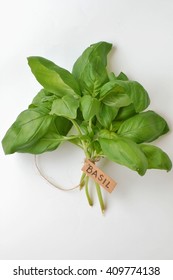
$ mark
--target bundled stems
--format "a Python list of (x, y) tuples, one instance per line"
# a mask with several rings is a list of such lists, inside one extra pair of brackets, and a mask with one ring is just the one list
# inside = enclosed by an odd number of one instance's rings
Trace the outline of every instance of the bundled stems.
[[(85, 191), (88, 202), (90, 206), (93, 206), (93, 202), (89, 193), (89, 178), (84, 172), (81, 177), (80, 184), (80, 188), (81, 190), (84, 186), (85, 187)], [(105, 209), (105, 207), (101, 191), (100, 186), (99, 184), (95, 182), (96, 189), (100, 205), (102, 213), (104, 213)]]
[[(90, 206), (93, 206), (93, 202), (90, 196), (88, 188), (89, 177), (84, 173), (83, 173), (81, 177), (80, 184), (80, 189), (82, 189), (85, 185), (85, 191), (88, 202)], [(102, 213), (104, 213), (105, 209), (105, 207), (101, 191), (100, 186), (99, 184), (95, 182), (96, 189), (100, 205)], [(81, 139), (81, 142), (82, 148), (84, 151), (85, 155), (87, 159), (91, 159), (93, 157), (90, 155), (93, 155), (95, 151), (89, 152), (88, 149), (88, 143)], [(82, 136), (83, 136), (82, 132), (76, 121), (72, 120), (71, 120), (75, 128), (81, 137)], [(89, 129), (92, 130), (92, 119), (90, 119), (88, 125)]]

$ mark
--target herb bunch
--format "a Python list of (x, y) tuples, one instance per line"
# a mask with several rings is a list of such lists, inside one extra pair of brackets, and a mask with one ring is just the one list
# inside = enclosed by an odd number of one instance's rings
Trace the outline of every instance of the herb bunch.
[[(150, 105), (150, 100), (147, 92), (141, 84), (135, 81), (129, 80), (127, 76), (121, 72), (117, 77), (113, 72), (108, 74), (107, 67), (107, 56), (113, 45), (106, 42), (99, 42), (87, 48), (77, 60), (73, 66), (72, 73), (58, 66), (45, 58), (36, 56), (28, 57), (28, 63), (34, 76), (43, 88), (36, 95), (27, 109), (20, 113), (16, 120), (9, 129), (3, 138), (2, 143), (5, 154), (11, 154), (15, 152), (39, 154), (57, 149), (64, 141), (69, 141), (84, 150), (85, 158), (95, 161), (103, 157), (105, 157), (112, 161), (125, 166), (135, 171), (140, 175), (144, 175), (147, 169), (163, 169), (169, 171), (172, 166), (171, 160), (165, 152), (156, 146), (146, 143), (151, 142), (169, 131), (168, 125), (163, 117), (151, 110), (143, 111)], [(80, 182), (81, 188), (85, 187), (87, 197), (90, 205), (92, 205), (92, 201), (88, 190), (88, 177), (83, 173)], [(99, 184), (96, 184), (97, 191), (102, 211), (104, 211), (104, 204)], [(74, 127), (76, 132), (70, 129)]]

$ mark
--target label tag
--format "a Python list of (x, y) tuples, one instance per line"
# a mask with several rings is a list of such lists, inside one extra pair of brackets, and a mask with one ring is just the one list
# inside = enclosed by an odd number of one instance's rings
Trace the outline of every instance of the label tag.
[(82, 171), (88, 176), (90, 177), (96, 182), (100, 185), (106, 190), (110, 193), (112, 192), (115, 187), (117, 183), (111, 178), (107, 175), (101, 170), (93, 163), (89, 160), (88, 159), (84, 161), (86, 162), (85, 163), (83, 167), (82, 166)]

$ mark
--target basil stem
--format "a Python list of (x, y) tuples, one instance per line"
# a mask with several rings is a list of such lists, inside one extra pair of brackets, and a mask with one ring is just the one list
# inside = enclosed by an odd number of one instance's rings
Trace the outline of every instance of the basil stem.
[(100, 186), (99, 184), (95, 182), (95, 184), (96, 188), (99, 201), (102, 212), (103, 214), (105, 211), (105, 207), (102, 195), (101, 191)]

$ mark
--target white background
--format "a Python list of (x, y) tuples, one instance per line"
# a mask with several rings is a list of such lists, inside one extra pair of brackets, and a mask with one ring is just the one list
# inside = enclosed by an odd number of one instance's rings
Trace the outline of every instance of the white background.
[[(104, 162), (101, 167), (118, 182), (117, 188), (111, 195), (102, 191), (107, 205), (107, 210), (104, 217), (101, 213), (95, 191), (92, 191), (95, 204), (92, 208), (88, 206), (84, 191), (75, 190), (70, 192), (62, 192), (52, 187), (40, 177), (34, 165), (33, 156), (28, 154), (16, 154), (5, 156), (1, 147), (0, 150), (0, 259), (173, 259), (173, 171), (168, 172), (155, 170), (147, 171), (146, 175), (142, 177), (126, 168), (113, 163)], [(0, 117), (1, 121), (0, 138), (2, 139), (6, 131), (20, 112), (26, 108), (41, 87), (32, 75), (26, 61), (26, 57), (32, 55), (43, 56), (53, 61), (62, 67), (71, 70), (74, 62), (84, 49), (91, 44), (102, 40), (110, 42), (115, 46), (110, 56), (109, 68), (117, 74), (122, 70), (132, 79), (141, 83), (148, 90), (151, 100), (150, 108), (162, 115), (168, 122), (171, 132), (154, 142), (162, 148), (173, 158), (172, 140), (173, 106), (173, 35), (172, 31), (173, 23), (173, 0), (155, 0), (86, 0), (31, 0), (27, 1), (19, 0), (11, 1), (0, 1)], [(50, 177), (67, 187), (78, 183), (83, 162), (83, 154), (70, 144), (66, 144), (57, 151), (40, 156), (39, 160), (41, 166)]]

